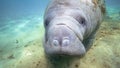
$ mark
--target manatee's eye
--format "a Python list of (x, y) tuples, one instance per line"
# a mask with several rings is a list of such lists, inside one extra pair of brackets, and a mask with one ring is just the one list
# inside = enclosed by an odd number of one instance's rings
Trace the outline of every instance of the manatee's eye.
[(79, 23), (83, 25), (83, 27), (86, 23), (85, 19), (83, 18), (82, 17)]
[(49, 24), (49, 21), (47, 20), (44, 21), (44, 25), (46, 28)]
[(80, 24), (84, 26), (86, 25), (86, 21), (84, 17), (82, 17), (78, 16), (77, 18), (76, 16), (76, 19), (79, 23)]

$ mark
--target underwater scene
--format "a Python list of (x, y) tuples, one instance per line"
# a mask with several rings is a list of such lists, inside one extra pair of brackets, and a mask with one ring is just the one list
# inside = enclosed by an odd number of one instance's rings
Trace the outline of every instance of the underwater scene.
[[(59, 57), (54, 59), (56, 60), (51, 60), (51, 58), (47, 58), (45, 52), (44, 53), (43, 41), (45, 30), (43, 24), (43, 19), (46, 8), (50, 0), (4, 0), (0, 0), (0, 68), (120, 68), (120, 0), (105, 0), (106, 11), (106, 15), (95, 36), (93, 44), (89, 50), (87, 52), (84, 57), (83, 57), (78, 60), (78, 58), (71, 59), (68, 56), (67, 58), (63, 58)], [(65, 59), (70, 59), (70, 60), (69, 61)]]

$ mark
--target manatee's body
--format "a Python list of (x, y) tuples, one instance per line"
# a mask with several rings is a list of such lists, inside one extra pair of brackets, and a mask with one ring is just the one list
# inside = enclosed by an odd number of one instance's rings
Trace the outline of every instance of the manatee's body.
[(104, 15), (105, 10), (104, 7), (104, 0), (52, 0), (49, 4), (46, 10), (45, 16), (44, 17), (45, 35), (45, 39), (44, 44), (45, 52), (50, 55), (69, 55), (80, 55), (85, 54), (85, 53), (89, 47), (90, 43), (91, 43), (94, 35), (101, 22)]

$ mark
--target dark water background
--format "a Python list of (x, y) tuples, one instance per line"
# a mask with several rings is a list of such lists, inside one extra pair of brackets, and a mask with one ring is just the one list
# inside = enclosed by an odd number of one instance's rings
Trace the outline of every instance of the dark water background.
[(34, 15), (39, 15), (39, 16), (43, 14), (43, 10), (44, 11), (47, 4), (49, 0), (45, 1), (37, 0), (0, 0), (0, 18), (2, 19), (11, 17), (9, 18), (16, 18), (25, 16)]

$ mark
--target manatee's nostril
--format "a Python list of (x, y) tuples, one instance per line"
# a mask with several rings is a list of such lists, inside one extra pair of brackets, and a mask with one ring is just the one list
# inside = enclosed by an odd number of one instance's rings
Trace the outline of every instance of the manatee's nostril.
[(59, 46), (59, 44), (58, 40), (53, 40), (53, 45), (55, 46)]
[(68, 39), (64, 39), (62, 42), (62, 46), (68, 46), (70, 42)]

